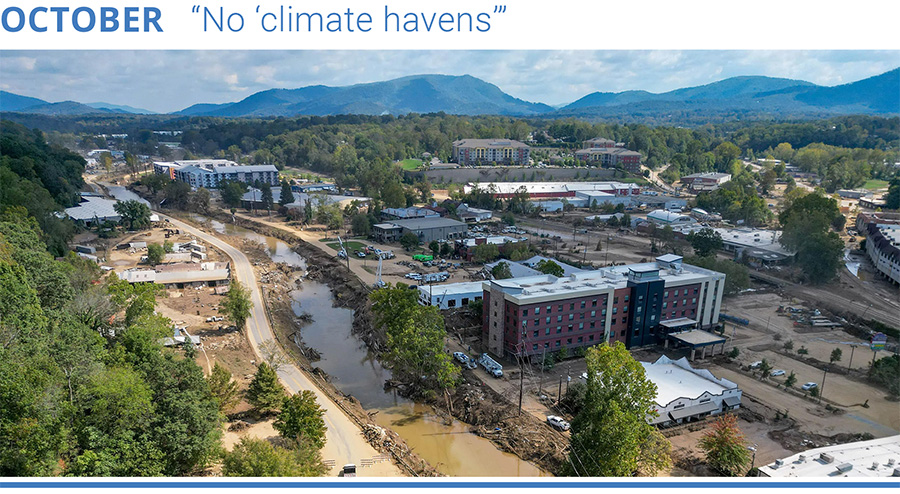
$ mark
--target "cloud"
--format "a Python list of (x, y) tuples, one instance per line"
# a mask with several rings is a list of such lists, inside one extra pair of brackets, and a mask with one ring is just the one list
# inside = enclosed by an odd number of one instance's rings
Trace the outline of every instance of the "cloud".
[(4, 90), (48, 100), (106, 101), (166, 112), (175, 111), (199, 102), (218, 103), (237, 101), (259, 91), (275, 87), (295, 88), (310, 85), (347, 85), (391, 79), (414, 74), (436, 73), (458, 75), (468, 74), (494, 84), (516, 98), (553, 104), (566, 104), (594, 91), (621, 91), (635, 89), (662, 92), (683, 87), (706, 84), (729, 77), (744, 75), (761, 75), (799, 79), (823, 85), (841, 84), (876, 75), (900, 66), (900, 51), (719, 51), (715, 50), (597, 51), (480, 51), (0, 51)]

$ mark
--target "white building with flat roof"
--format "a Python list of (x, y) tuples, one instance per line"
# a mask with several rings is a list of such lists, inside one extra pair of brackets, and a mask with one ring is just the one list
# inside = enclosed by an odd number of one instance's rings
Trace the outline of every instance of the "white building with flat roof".
[(781, 459), (759, 468), (760, 476), (773, 477), (839, 477), (868, 478), (900, 477), (900, 435), (869, 440), (816, 448)]
[(664, 355), (654, 362), (641, 362), (647, 376), (657, 387), (657, 395), (655, 399), (657, 416), (648, 418), (649, 423), (661, 425), (670, 425), (698, 420), (710, 415), (714, 415), (740, 407), (742, 392), (735, 383), (723, 378), (717, 378), (706, 369), (694, 369), (685, 357), (674, 361)]
[(419, 303), (426, 306), (430, 305), (435, 306), (442, 310), (464, 307), (468, 306), (471, 302), (481, 301), (483, 297), (483, 291), (482, 282), (465, 282), (443, 285), (423, 285), (418, 287), (419, 297)]
[(86, 226), (91, 226), (97, 223), (102, 223), (106, 221), (119, 222), (122, 216), (113, 207), (120, 201), (91, 196), (82, 196), (80, 203), (76, 206), (65, 209), (65, 215), (75, 221), (82, 222)]

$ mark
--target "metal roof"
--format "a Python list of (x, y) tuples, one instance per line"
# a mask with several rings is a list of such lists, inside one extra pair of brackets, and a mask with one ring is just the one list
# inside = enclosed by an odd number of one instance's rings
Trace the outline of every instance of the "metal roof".
[(82, 201), (76, 206), (64, 209), (67, 216), (75, 220), (82, 220), (89, 221), (97, 218), (101, 220), (108, 219), (114, 219), (117, 221), (122, 217), (115, 211), (114, 207), (119, 201), (99, 197), (89, 196), (87, 197), (82, 197)]

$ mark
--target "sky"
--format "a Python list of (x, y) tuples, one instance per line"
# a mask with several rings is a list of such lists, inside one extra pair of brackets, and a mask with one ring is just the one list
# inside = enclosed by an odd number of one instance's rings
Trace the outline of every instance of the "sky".
[(196, 103), (222, 103), (238, 101), (254, 93), (271, 88), (294, 88), (319, 84), (337, 86), (379, 81), (417, 74), (471, 75), (494, 84), (516, 98), (553, 105), (567, 104), (595, 91), (614, 92), (634, 89), (658, 92), (711, 83), (733, 76), (754, 75), (799, 79), (826, 86), (843, 84), (877, 75), (900, 66), (900, 51), (841, 50), (837, 51), (417, 51), (26, 51), (0, 50), (0, 89), (53, 102), (72, 100), (84, 103), (102, 102), (132, 106), (158, 112), (175, 112)]

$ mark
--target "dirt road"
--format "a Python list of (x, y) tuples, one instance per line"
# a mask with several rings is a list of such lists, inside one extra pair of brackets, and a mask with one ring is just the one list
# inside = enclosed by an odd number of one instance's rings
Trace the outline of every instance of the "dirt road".
[[(282, 382), (291, 393), (296, 393), (302, 390), (310, 390), (315, 393), (318, 403), (325, 411), (324, 421), (327, 427), (326, 444), (322, 452), (324, 459), (336, 461), (331, 473), (335, 476), (341, 466), (348, 463), (360, 465), (362, 458), (372, 458), (380, 454), (364, 438), (358, 426), (333, 402), (322, 392), (293, 364), (285, 364), (278, 372)], [(269, 340), (274, 340), (274, 335), (265, 311), (261, 293), (252, 265), (244, 253), (231, 245), (199, 229), (173, 218), (168, 219), (179, 228), (218, 248), (232, 259), (232, 275), (250, 289), (253, 305), (250, 317), (247, 322), (247, 333), (252, 347), (257, 356), (261, 356), (260, 345)], [(402, 476), (400, 471), (393, 463), (383, 462), (363, 469), (359, 474), (367, 476)]]

